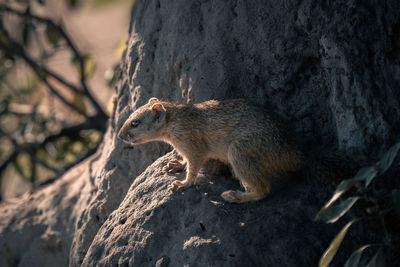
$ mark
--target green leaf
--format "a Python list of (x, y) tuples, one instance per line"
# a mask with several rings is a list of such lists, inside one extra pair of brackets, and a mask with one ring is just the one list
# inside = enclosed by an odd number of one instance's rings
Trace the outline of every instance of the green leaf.
[(18, 155), (14, 163), (14, 166), (17, 171), (24, 179), (28, 180), (31, 174), (31, 171), (33, 167), (30, 160), (29, 155), (26, 153), (20, 153), (22, 154)]
[(47, 38), (48, 42), (54, 46), (56, 46), (61, 38), (62, 36), (59, 30), (54, 26), (50, 24), (49, 23), (46, 27), (45, 33)]
[(358, 267), (360, 262), (361, 256), (363, 252), (366, 248), (370, 247), (370, 245), (366, 245), (361, 247), (352, 253), (352, 254), (346, 262), (344, 266), (345, 267)]
[(316, 216), (315, 220), (322, 220), (328, 223), (333, 223), (335, 222), (345, 214), (355, 203), (359, 198), (360, 197), (351, 197), (337, 204), (333, 204), (322, 208), (318, 213)]
[(94, 57), (90, 55), (83, 55), (81, 59), (74, 57), (72, 61), (73, 63), (73, 65), (78, 74), (81, 74), (81, 64), (80, 66), (81, 60), (83, 61), (84, 71), (84, 76), (88, 78), (92, 76), (94, 72), (96, 64), (95, 61)]
[(332, 197), (325, 205), (325, 207), (327, 207), (331, 205), (334, 202), (343, 194), (351, 188), (359, 179), (355, 177), (354, 178), (343, 180), (337, 187)]
[(120, 59), (123, 53), (127, 46), (127, 43), (128, 39), (129, 38), (125, 37), (119, 41), (117, 45), (114, 49), (114, 53), (118, 59)]
[(385, 264), (385, 259), (384, 255), (382, 251), (382, 249), (379, 249), (372, 259), (367, 265), (367, 267), (383, 267), (387, 264)]
[(74, 92), (73, 95), (72, 101), (71, 101), (75, 108), (82, 112), (82, 113), (86, 113), (87, 112), (86, 107), (84, 100), (84, 94), (82, 93), (78, 93)]
[(388, 168), (390, 167), (400, 148), (400, 142), (390, 148), (383, 156), (379, 162), (378, 160), (377, 166), (379, 169), (379, 174), (382, 174), (387, 171)]
[(331, 242), (329, 246), (322, 256), (319, 262), (319, 267), (327, 267), (333, 259), (337, 252), (347, 232), (350, 227), (356, 220), (352, 220), (344, 226), (340, 232), (337, 235)]
[(108, 88), (113, 88), (113, 87), (115, 84), (117, 80), (117, 79), (115, 74), (116, 73), (111, 70), (107, 70), (104, 76), (105, 76), (106, 84)]

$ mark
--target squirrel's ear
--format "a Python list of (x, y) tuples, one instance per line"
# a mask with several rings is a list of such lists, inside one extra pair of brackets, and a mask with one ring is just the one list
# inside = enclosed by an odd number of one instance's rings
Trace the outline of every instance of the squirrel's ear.
[(166, 111), (164, 107), (161, 103), (157, 103), (153, 105), (152, 105), (151, 109), (154, 111), (160, 112), (164, 112)]
[(153, 111), (154, 119), (155, 122), (160, 123), (165, 120), (166, 114), (166, 110), (162, 104), (161, 103), (157, 103), (152, 105), (151, 110)]
[(148, 104), (152, 103), (153, 102), (159, 101), (160, 100), (155, 97), (153, 97), (149, 99)]

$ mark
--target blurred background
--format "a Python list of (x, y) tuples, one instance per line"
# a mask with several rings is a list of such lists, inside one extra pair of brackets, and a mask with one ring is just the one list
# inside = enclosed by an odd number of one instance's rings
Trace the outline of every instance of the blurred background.
[(135, 0), (30, 0), (10, 1), (0, 0), (0, 201), (9, 200), (55, 180), (67, 170), (95, 152), (106, 129), (108, 116), (112, 108), (111, 98), (119, 61), (127, 41), (130, 13)]

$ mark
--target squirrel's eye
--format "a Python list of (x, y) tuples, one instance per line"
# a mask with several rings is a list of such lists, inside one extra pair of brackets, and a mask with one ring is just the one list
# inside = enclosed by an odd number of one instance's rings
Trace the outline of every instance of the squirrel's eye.
[(131, 126), (134, 128), (138, 126), (140, 123), (140, 121), (135, 120), (131, 122)]

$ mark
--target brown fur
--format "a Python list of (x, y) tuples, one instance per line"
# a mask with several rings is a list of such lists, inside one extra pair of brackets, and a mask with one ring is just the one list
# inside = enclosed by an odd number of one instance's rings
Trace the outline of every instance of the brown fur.
[[(175, 104), (151, 98), (147, 104), (137, 109), (127, 120), (122, 127), (118, 135), (121, 139), (134, 144), (144, 143), (154, 141), (163, 141), (171, 144), (187, 163), (187, 172), (185, 181), (175, 181), (170, 185), (171, 190), (182, 190), (193, 185), (196, 177), (204, 162), (210, 159), (216, 159), (231, 165), (234, 173), (240, 181), (246, 192), (226, 191), (221, 195), (226, 201), (239, 203), (260, 200), (267, 196), (270, 189), (270, 181), (272, 177), (277, 176), (283, 173), (301, 170), (303, 166), (302, 154), (288, 143), (279, 124), (273, 118), (273, 114), (264, 110), (257, 106), (241, 99), (221, 101), (212, 100), (197, 104)], [(140, 121), (138, 126), (132, 128), (132, 121)], [(178, 163), (174, 162), (170, 165), (176, 167)]]

